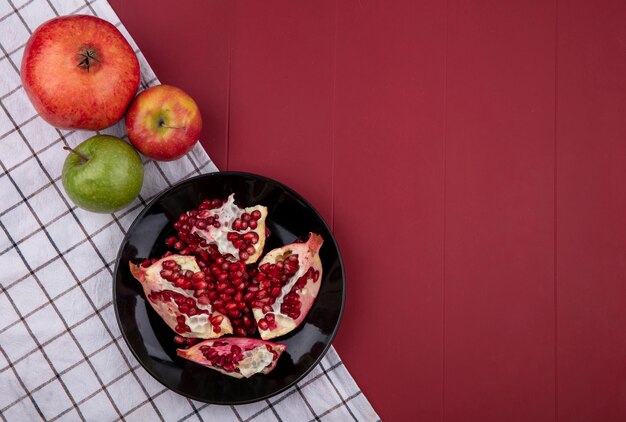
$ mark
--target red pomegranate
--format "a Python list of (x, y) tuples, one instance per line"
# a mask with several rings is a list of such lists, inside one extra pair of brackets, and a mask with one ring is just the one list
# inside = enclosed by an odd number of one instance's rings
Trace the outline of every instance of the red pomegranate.
[(85, 15), (75, 15), (55, 18), (44, 23), (35, 30), (26, 44), (21, 65), (21, 78), (26, 92), (34, 107), (44, 120), (57, 128), (99, 130), (110, 126), (121, 119), (138, 88), (140, 79), (139, 63), (133, 49), (115, 26), (101, 18)]
[(261, 205), (245, 208), (241, 208), (235, 204), (235, 198), (233, 193), (225, 202), (218, 199), (203, 201), (197, 210), (193, 210), (181, 215), (174, 225), (181, 239), (196, 249), (206, 249), (208, 245), (216, 245), (220, 253), (229, 261), (242, 261), (247, 264), (256, 262), (259, 258), (263, 251), (266, 235), (265, 221), (267, 214), (267, 208)]
[(294, 243), (269, 251), (259, 264), (258, 272), (254, 278), (254, 282), (258, 287), (254, 300), (251, 301), (252, 311), (262, 339), (266, 340), (283, 335), (291, 331), (301, 324), (312, 305), (319, 291), (322, 274), (322, 266), (319, 254), (324, 239), (319, 235), (310, 232), (308, 240), (303, 243)]
[(267, 374), (274, 369), (280, 356), (287, 349), (285, 345), (249, 338), (230, 337), (217, 340), (206, 340), (187, 349), (177, 349), (177, 355), (230, 376), (237, 378), (248, 378), (257, 373)]
[(225, 315), (214, 310), (207, 296), (197, 297), (193, 296), (197, 287), (205, 284), (204, 275), (193, 256), (169, 255), (152, 263), (148, 261), (140, 266), (130, 263), (130, 269), (132, 274), (142, 285), (145, 294), (154, 310), (159, 314), (169, 327), (181, 336), (191, 338), (215, 338), (233, 332), (231, 323)]

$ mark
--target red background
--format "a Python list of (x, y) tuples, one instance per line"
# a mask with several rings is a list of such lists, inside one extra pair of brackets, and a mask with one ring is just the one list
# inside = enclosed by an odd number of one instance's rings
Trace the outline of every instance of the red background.
[(423, 1), (320, 0), (316, 1), (217, 1), (113, 0), (112, 4), (163, 83), (181, 86), (199, 101), (205, 122), (202, 142), (219, 168), (262, 173), (287, 183), (312, 201), (334, 229), (346, 260), (348, 293), (345, 317), (335, 345), (356, 380), (384, 421), (460, 421), (626, 421), (626, 165), (626, 2), (621, 0)]

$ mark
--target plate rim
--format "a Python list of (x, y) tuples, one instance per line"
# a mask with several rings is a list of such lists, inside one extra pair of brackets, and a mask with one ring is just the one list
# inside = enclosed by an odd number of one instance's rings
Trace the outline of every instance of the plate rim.
[[(188, 398), (205, 403), (220, 405), (241, 405), (254, 403), (271, 398), (291, 388), (307, 376), (321, 361), (326, 355), (332, 346), (341, 324), (345, 308), (346, 296), (346, 273), (340, 248), (333, 232), (317, 209), (305, 198), (293, 189), (283, 183), (271, 178), (254, 173), (237, 171), (219, 171), (201, 174), (184, 179), (163, 190), (150, 200), (136, 217), (128, 228), (125, 235), (120, 244), (115, 261), (114, 271), (112, 275), (112, 300), (117, 324), (128, 348), (144, 370), (154, 379), (169, 390)], [(146, 366), (130, 343), (120, 320), (117, 297), (117, 277), (125, 242), (128, 235), (154, 204), (171, 191), (180, 186), (204, 178), (214, 177), (217, 176), (240, 176), (259, 179), (263, 181), (273, 183), (300, 199), (307, 206), (314, 212), (331, 235), (331, 239), (335, 246), (342, 275), (341, 279), (342, 293), (341, 304), (337, 320), (327, 343), (320, 354), (304, 372), (287, 385), (271, 393), (252, 399), (233, 401), (208, 400), (169, 386), (162, 382), (152, 370)]]

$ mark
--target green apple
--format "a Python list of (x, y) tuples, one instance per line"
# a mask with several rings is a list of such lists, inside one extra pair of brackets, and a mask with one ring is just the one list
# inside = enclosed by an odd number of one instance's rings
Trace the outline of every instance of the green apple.
[(73, 149), (66, 147), (70, 152), (65, 161), (62, 173), (62, 181), (66, 192), (72, 201), (79, 207), (89, 211), (104, 213), (109, 213), (122, 209), (131, 203), (138, 195), (141, 189), (143, 181), (143, 166), (140, 156), (131, 145), (116, 137), (105, 135), (97, 135), (86, 140)]

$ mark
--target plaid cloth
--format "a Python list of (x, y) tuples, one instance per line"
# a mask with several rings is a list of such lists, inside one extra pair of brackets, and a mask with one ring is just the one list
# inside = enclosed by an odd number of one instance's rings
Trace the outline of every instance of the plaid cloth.
[[(25, 44), (31, 32), (41, 23), (55, 16), (76, 13), (97, 15), (112, 22), (131, 42), (140, 61), (143, 89), (159, 83), (142, 54), (105, 0), (0, 0), (0, 270), (0, 418), (8, 421), (61, 420), (65, 421), (148, 420), (279, 420), (294, 421), (317, 420), (379, 420), (332, 348), (315, 369), (295, 387), (269, 400), (242, 406), (216, 406), (190, 400), (168, 390), (148, 375), (131, 354), (121, 336), (114, 314), (111, 298), (112, 271), (118, 246), (134, 218), (154, 195), (178, 181), (193, 175), (218, 170), (198, 144), (186, 157), (169, 164), (145, 160), (145, 182), (139, 198), (125, 210), (109, 215), (92, 214), (75, 207), (66, 196), (61, 184), (61, 170), (66, 154), (62, 146), (75, 146), (93, 134), (89, 132), (56, 130), (36, 115), (21, 86), (19, 67)], [(101, 132), (124, 138), (123, 123)]]

